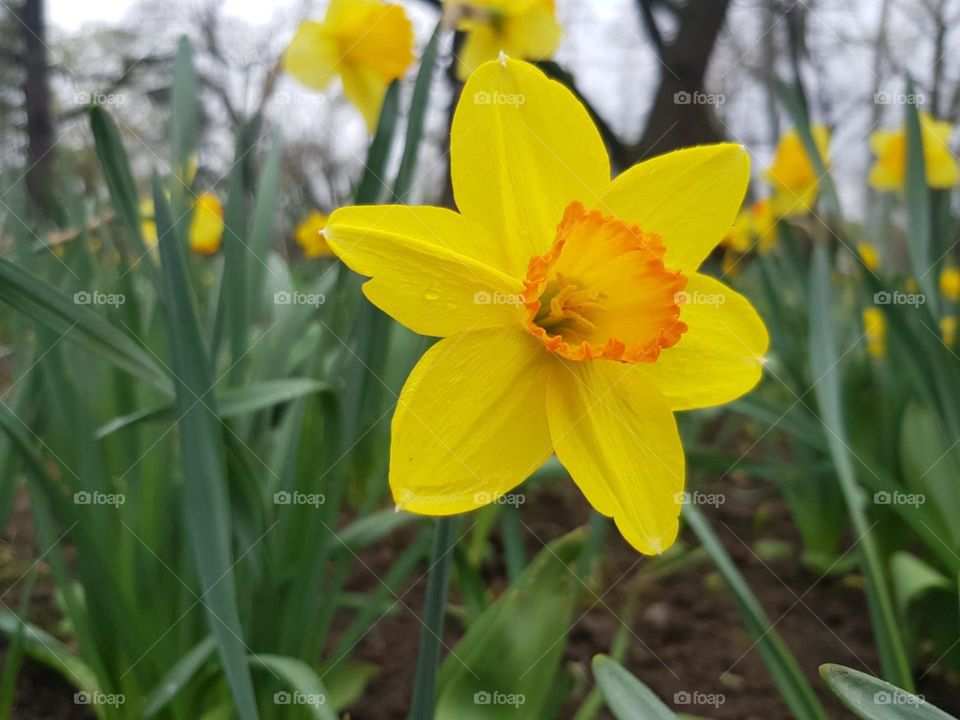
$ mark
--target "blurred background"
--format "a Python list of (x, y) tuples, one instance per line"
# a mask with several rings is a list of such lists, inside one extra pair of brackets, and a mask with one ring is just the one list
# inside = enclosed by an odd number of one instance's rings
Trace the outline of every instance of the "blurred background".
[[(451, 206), (447, 132), (462, 85), (452, 67), (464, 33), (442, 26), (439, 0), (402, 0), (416, 36), (416, 62), (392, 90), (375, 134), (335, 83), (313, 92), (285, 73), (280, 59), (302, 21), (324, 17), (325, 1), (0, 0), (0, 691), (0, 718), (263, 718), (405, 718), (421, 676), (417, 664), (437, 524), (393, 510), (386, 484), (388, 422), (402, 382), (428, 344), (362, 301), (358, 279), (318, 244), (325, 216), (342, 205), (386, 201)], [(733, 406), (680, 415), (690, 485), (681, 540), (664, 556), (641, 559), (586, 503), (553, 462), (508, 498), (462, 518), (457, 534), (438, 686), (448, 718), (620, 718), (602, 682), (627, 670), (661, 697), (679, 716), (736, 720), (852, 718), (817, 672), (824, 662), (850, 666), (960, 714), (960, 387), (956, 180), (929, 188), (916, 158), (926, 154), (926, 115), (944, 121), (940, 162), (955, 169), (960, 111), (960, 0), (555, 0), (563, 40), (540, 67), (581, 95), (601, 131), (615, 172), (670, 150), (722, 140), (741, 142), (751, 155), (753, 179), (743, 214), (704, 268), (750, 298), (772, 332), (763, 384)], [(526, 692), (527, 708), (478, 712), (475, 682), (456, 669), (457, 651), (472, 653), (476, 672)], [(811, 177), (820, 202), (797, 213), (771, 209), (770, 167)], [(869, 182), (878, 152), (874, 132), (902, 129), (894, 159), (902, 184), (884, 190)], [(186, 426), (171, 387), (198, 367), (194, 391), (219, 403), (199, 425)], [(293, 689), (330, 700), (325, 709), (280, 707)], [(898, 690), (864, 684), (859, 690), (883, 706)], [(608, 653), (621, 668), (590, 666), (595, 654)], [(182, 437), (209, 440), (192, 456)]]

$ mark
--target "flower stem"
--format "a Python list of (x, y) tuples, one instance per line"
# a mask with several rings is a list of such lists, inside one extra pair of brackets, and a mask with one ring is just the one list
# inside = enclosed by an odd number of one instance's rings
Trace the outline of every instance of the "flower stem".
[(449, 583), (449, 575), (455, 541), (455, 517), (442, 517), (437, 520), (432, 562), (429, 572), (428, 583), (424, 605), (420, 643), (410, 720), (433, 720), (436, 698), (435, 681), (443, 635), (446, 601)]

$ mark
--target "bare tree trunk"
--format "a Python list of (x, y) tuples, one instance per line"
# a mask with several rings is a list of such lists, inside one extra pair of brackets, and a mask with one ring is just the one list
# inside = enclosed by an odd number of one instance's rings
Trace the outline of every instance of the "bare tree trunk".
[(698, 0), (676, 8), (678, 28), (675, 38), (669, 43), (665, 43), (656, 25), (652, 11), (652, 0), (638, 0), (645, 25), (663, 66), (659, 85), (647, 124), (636, 150), (638, 160), (650, 154), (656, 154), (691, 145), (718, 141), (723, 138), (712, 117), (713, 106), (704, 100), (704, 80), (709, 60), (724, 22), (729, 5), (729, 0)]
[(38, 209), (45, 211), (51, 210), (53, 169), (53, 126), (48, 85), (48, 61), (45, 28), (43, 0), (24, 0), (20, 15), (23, 43), (24, 90), (26, 115), (26, 129), (28, 137), (28, 168), (26, 174), (26, 184), (29, 196)]

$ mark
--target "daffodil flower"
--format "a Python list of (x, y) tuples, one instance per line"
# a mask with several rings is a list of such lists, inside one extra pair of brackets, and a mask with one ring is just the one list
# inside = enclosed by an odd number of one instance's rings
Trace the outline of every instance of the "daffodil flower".
[(155, 212), (153, 200), (149, 198), (145, 198), (140, 201), (138, 209), (141, 222), (141, 231), (145, 244), (149, 247), (153, 247), (157, 245), (158, 239), (158, 234), (155, 219)]
[(939, 324), (943, 343), (949, 347), (953, 346), (956, 340), (958, 323), (956, 315), (945, 315), (940, 319)]
[(375, 129), (385, 94), (390, 83), (404, 76), (414, 59), (413, 49), (414, 43), (413, 28), (402, 7), (384, 3), (379, 0), (331, 0), (323, 22), (309, 21), (302, 23), (283, 56), (283, 68), (304, 85), (315, 90), (324, 90), (337, 74), (341, 78), (345, 95), (362, 114), (371, 132)]
[(869, 243), (861, 242), (856, 245), (857, 252), (864, 266), (872, 272), (876, 272), (880, 266), (880, 261), (879, 256), (875, 247)]
[(194, 206), (189, 231), (189, 243), (191, 250), (199, 254), (212, 255), (218, 251), (221, 245), (224, 228), (223, 210), (219, 199), (213, 193), (203, 193), (198, 197)]
[(562, 28), (557, 20), (554, 0), (445, 0), (444, 5), (446, 15), (457, 28), (466, 33), (466, 39), (457, 59), (457, 74), (461, 80), (465, 79), (484, 62), (498, 58), (501, 52), (513, 57), (535, 60), (547, 59), (554, 53), (562, 35)]
[[(953, 128), (949, 122), (936, 120), (927, 113), (920, 113), (921, 135), (927, 183), (931, 188), (944, 189), (956, 185), (960, 176), (957, 163), (949, 148), (949, 137)], [(903, 188), (906, 181), (907, 145), (905, 128), (898, 131), (879, 130), (870, 136), (870, 146), (877, 159), (870, 171), (869, 184), (876, 189), (883, 191), (895, 191)]]
[(756, 246), (758, 254), (766, 254), (775, 246), (777, 218), (770, 198), (754, 201), (748, 208), (742, 209), (738, 214), (731, 229), (721, 242), (722, 246), (726, 248), (722, 261), (723, 275), (736, 275), (739, 256), (748, 253)]
[(946, 299), (952, 302), (956, 302), (960, 297), (960, 270), (952, 267), (947, 267), (941, 272), (939, 280), (939, 285), (941, 293)]
[(327, 257), (334, 255), (323, 233), (329, 217), (318, 211), (312, 211), (307, 216), (297, 227), (295, 231), (295, 238), (306, 258)]
[(882, 358), (886, 353), (887, 320), (884, 313), (880, 308), (874, 307), (868, 307), (863, 310), (863, 322), (867, 345), (868, 354), (876, 358)]
[[(800, 137), (796, 131), (792, 130), (785, 133), (779, 141), (773, 162), (765, 173), (765, 178), (774, 187), (775, 193), (774, 201), (777, 213), (782, 216), (793, 217), (805, 214), (811, 211), (817, 199), (819, 191), (819, 177)], [(826, 127), (818, 124), (810, 128), (815, 144), (824, 163), (829, 164), (828, 159), (829, 133)]]
[[(451, 130), (452, 179), (458, 212), (432, 207), (368, 206), (340, 208), (331, 215), (325, 233), (332, 248), (351, 269), (370, 278), (363, 287), (369, 300), (416, 333), (441, 337), (413, 369), (399, 397), (392, 424), (389, 482), (398, 507), (421, 514), (448, 515), (472, 510), (512, 490), (555, 453), (594, 509), (613, 518), (626, 540), (642, 553), (660, 553), (675, 541), (683, 496), (685, 463), (673, 411), (723, 404), (747, 392), (758, 382), (768, 341), (766, 328), (747, 299), (696, 270), (728, 230), (742, 200), (749, 177), (749, 159), (741, 145), (721, 144), (674, 152), (637, 165), (612, 181), (604, 143), (584, 108), (569, 91), (528, 63), (505, 58), (482, 65), (467, 81)], [(515, 103), (477, 103), (482, 94), (524, 99)]]

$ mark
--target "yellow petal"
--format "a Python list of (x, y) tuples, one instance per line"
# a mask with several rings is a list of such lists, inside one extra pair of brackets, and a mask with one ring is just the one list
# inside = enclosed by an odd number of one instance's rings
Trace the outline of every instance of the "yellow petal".
[(510, 49), (523, 59), (540, 60), (550, 58), (562, 38), (563, 30), (555, 15), (555, 10), (549, 3), (535, 2), (524, 12), (511, 19), (507, 27), (508, 42), (506, 52), (510, 55)]
[(557, 457), (598, 512), (613, 517), (620, 532), (633, 547), (644, 554), (657, 554), (669, 548), (676, 538), (684, 484), (684, 458), (675, 420), (666, 402), (659, 392), (630, 366), (610, 361), (596, 361), (583, 363), (567, 363), (552, 372), (547, 394), (547, 409), (551, 434)]
[(315, 90), (322, 90), (328, 85), (336, 73), (340, 53), (337, 41), (327, 25), (314, 21), (306, 21), (301, 24), (283, 55), (283, 69), (304, 85)]
[(650, 364), (636, 364), (635, 368), (660, 390), (673, 410), (683, 410), (723, 404), (743, 395), (755, 386), (762, 374), (763, 356), (770, 344), (765, 326), (748, 300), (715, 279), (696, 273), (689, 278), (679, 319), (688, 325), (688, 330), (674, 347), (663, 350), (658, 360)]
[(497, 242), (481, 226), (458, 214), (441, 208), (396, 206), (358, 206), (338, 209), (331, 215), (325, 231), (327, 241), (339, 257), (355, 272), (373, 278), (364, 285), (364, 292), (371, 301), (402, 324), (422, 335), (445, 336), (468, 330), (507, 324), (519, 326), (522, 310), (518, 302), (523, 283), (488, 265), (489, 258), (496, 257)]
[(361, 113), (371, 134), (376, 130), (380, 113), (389, 83), (382, 80), (377, 73), (371, 70), (344, 66), (341, 70), (341, 77), (343, 84), (344, 94)]
[(556, 228), (567, 205), (576, 199), (591, 207), (609, 182), (609, 164), (603, 142), (584, 108), (564, 86), (548, 78), (531, 64), (508, 59), (484, 64), (468, 79), (454, 117), (451, 138), (452, 181), (459, 211), (487, 227), (509, 253), (507, 273), (523, 276), (530, 258), (543, 253), (553, 243)]
[(196, 202), (189, 230), (189, 243), (192, 250), (200, 254), (209, 255), (215, 254), (220, 248), (224, 229), (223, 210), (218, 198), (211, 193), (202, 193)]
[(635, 166), (616, 178), (597, 204), (600, 209), (626, 222), (635, 223), (644, 231), (660, 235), (666, 247), (665, 265), (673, 270), (694, 271), (730, 230), (743, 200), (749, 178), (749, 157), (741, 146), (733, 144), (716, 144), (671, 152)]
[(944, 189), (952, 187), (958, 183), (958, 169), (957, 162), (948, 151), (944, 152), (931, 153), (927, 159), (926, 172), (928, 185), (933, 188)]
[(878, 159), (871, 167), (868, 180), (870, 186), (877, 190), (887, 192), (898, 190), (903, 185), (904, 177), (902, 173), (899, 173), (889, 167), (889, 163), (885, 163)]
[(341, 31), (341, 43), (344, 65), (372, 72), (385, 84), (402, 77), (414, 60), (414, 42), (413, 27), (404, 10), (400, 5), (375, 4), (362, 12), (358, 11)]
[(495, 501), (500, 496), (517, 486), (553, 454), (545, 411), (546, 386), (552, 359), (532, 338), (521, 331), (490, 329), (449, 337), (435, 344), (416, 365), (401, 393), (393, 420), (389, 480), (395, 501), (400, 508), (421, 514), (442, 515), (466, 512)]
[(307, 216), (297, 227), (294, 234), (298, 244), (302, 249), (305, 257), (310, 258), (332, 256), (333, 252), (328, 243), (324, 234), (324, 230), (329, 217), (315, 210), (310, 212)]
[(457, 56), (457, 75), (460, 80), (464, 81), (481, 65), (486, 62), (497, 58), (501, 49), (501, 43), (498, 34), (488, 25), (484, 24), (472, 29), (467, 33), (461, 49)]

